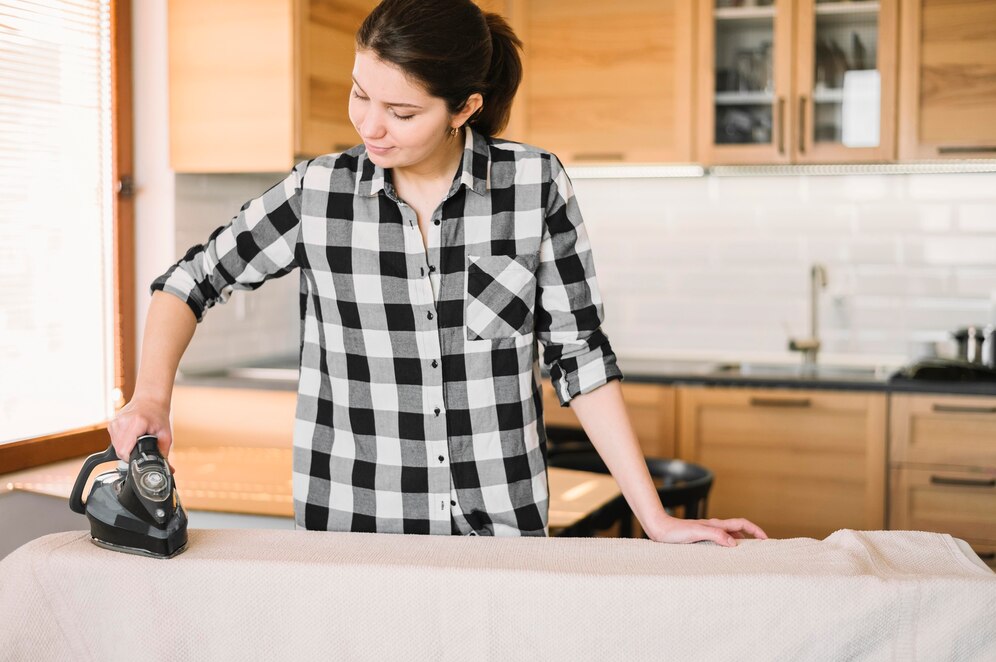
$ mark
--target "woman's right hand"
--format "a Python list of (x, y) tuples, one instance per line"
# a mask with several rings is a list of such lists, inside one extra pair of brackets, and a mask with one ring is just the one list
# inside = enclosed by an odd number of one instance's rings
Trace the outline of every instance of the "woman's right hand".
[(118, 458), (128, 463), (132, 451), (140, 436), (150, 434), (157, 437), (159, 448), (164, 458), (167, 458), (172, 444), (172, 435), (169, 417), (169, 406), (156, 401), (140, 398), (134, 398), (122, 408), (108, 424), (108, 431)]

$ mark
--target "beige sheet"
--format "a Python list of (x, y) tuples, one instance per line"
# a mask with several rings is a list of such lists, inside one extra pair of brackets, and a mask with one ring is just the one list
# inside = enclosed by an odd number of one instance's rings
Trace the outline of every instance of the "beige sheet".
[(950, 536), (930, 533), (838, 531), (824, 540), (743, 541), (732, 550), (710, 544), (666, 545), (643, 540), (447, 537), (262, 530), (191, 530), (188, 550), (172, 560), (155, 560), (108, 551), (92, 545), (86, 532), (51, 534), (25, 545), (0, 562), (0, 659), (7, 660), (377, 660), (686, 660), (749, 659), (780, 660), (996, 660), (996, 575), (972, 561)]

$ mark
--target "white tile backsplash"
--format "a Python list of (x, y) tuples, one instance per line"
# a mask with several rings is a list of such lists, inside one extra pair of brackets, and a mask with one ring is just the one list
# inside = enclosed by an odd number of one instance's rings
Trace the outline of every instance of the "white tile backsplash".
[[(971, 323), (996, 323), (996, 174), (942, 174), (928, 175), (767, 176), (654, 179), (574, 179), (574, 188), (589, 232), (607, 316), (606, 329), (619, 355), (788, 356), (787, 337), (809, 334), (809, 266), (815, 261), (827, 265), (830, 285), (820, 296), (820, 321), (825, 353), (864, 357), (915, 355), (925, 343), (945, 339), (951, 329)], [(298, 350), (298, 275), (292, 274), (250, 293), (238, 292), (229, 304), (211, 309), (184, 357), (184, 365), (224, 363)], [(236, 214), (244, 202), (259, 195), (282, 177), (273, 175), (178, 175), (176, 180), (177, 256)]]
[[(638, 234), (619, 222), (602, 181), (585, 180), (573, 182), (592, 240), (598, 275), (610, 285), (604, 293), (607, 325), (619, 354), (726, 353), (731, 349), (766, 355), (781, 352), (788, 358), (787, 337), (808, 334), (809, 266), (816, 261), (828, 266), (830, 286), (822, 293), (819, 314), (825, 353), (863, 356), (915, 356), (927, 340), (943, 340), (951, 329), (970, 323), (996, 322), (996, 236), (996, 174), (715, 177), (645, 181), (615, 180), (611, 187), (611, 197), (644, 203), (651, 190), (666, 224), (640, 223)], [(665, 284), (650, 291), (644, 284), (649, 281)], [(602, 237), (610, 248), (602, 252)]]

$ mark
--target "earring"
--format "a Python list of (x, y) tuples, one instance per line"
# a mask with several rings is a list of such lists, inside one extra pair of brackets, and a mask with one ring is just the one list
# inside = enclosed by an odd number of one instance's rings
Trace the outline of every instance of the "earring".
[(459, 127), (452, 127), (449, 129), (449, 133), (450, 137), (455, 137), (459, 131)]

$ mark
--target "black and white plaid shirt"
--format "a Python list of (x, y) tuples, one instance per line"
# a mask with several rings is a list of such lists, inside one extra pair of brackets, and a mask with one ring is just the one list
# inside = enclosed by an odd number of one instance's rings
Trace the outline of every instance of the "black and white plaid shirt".
[(296, 524), (307, 529), (432, 534), (547, 535), (549, 502), (537, 339), (544, 345), (544, 359), (561, 403), (621, 376), (606, 336), (601, 332), (602, 308), (588, 239), (568, 176), (556, 156), (528, 145), (488, 138), (468, 129), (461, 166), (428, 227), (428, 247), (423, 243), (415, 211), (398, 198), (389, 172), (369, 161), (363, 145), (298, 164), (288, 177), (246, 205), (230, 223), (214, 231), (205, 245), (195, 246), (151, 286), (183, 298), (200, 322), (208, 307), (227, 300), (233, 289), (253, 289), (298, 267), (300, 275), (301, 327), (300, 376), (294, 434), (293, 485)]

